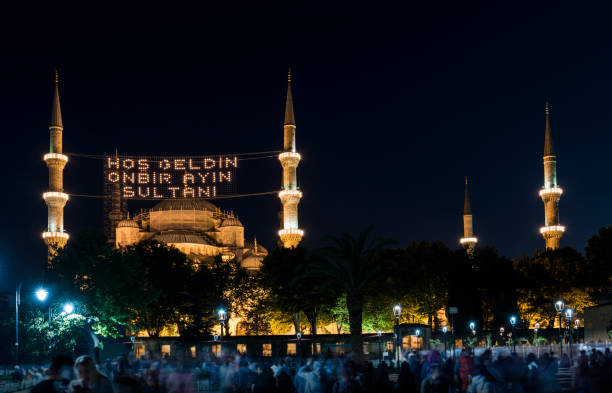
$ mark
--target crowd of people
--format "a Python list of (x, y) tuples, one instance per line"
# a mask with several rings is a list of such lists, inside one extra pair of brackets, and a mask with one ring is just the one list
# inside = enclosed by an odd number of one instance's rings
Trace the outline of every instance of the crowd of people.
[(81, 356), (74, 360), (66, 356), (56, 356), (46, 371), (46, 378), (31, 389), (31, 393), (185, 393), (208, 392), (237, 393), (393, 393), (549, 393), (558, 392), (595, 393), (612, 392), (612, 356), (608, 348), (604, 351), (581, 351), (572, 361), (566, 353), (559, 359), (551, 352), (538, 357), (532, 353), (522, 357), (513, 352), (497, 353), (487, 350), (476, 356), (469, 350), (464, 350), (455, 358), (436, 351), (404, 353), (402, 362), (382, 361), (378, 362), (362, 361), (357, 357), (349, 355), (342, 357), (327, 356), (304, 359), (289, 357), (256, 361), (240, 355), (227, 355), (221, 358), (208, 354), (201, 358), (178, 361), (169, 357), (143, 357), (138, 359), (126, 356), (96, 364), (90, 356)]

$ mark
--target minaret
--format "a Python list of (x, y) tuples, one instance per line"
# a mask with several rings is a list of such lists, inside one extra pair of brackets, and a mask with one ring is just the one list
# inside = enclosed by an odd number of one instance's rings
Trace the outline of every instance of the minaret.
[(544, 238), (547, 249), (556, 249), (560, 247), (560, 240), (565, 230), (564, 226), (560, 225), (559, 218), (558, 204), (563, 191), (557, 184), (556, 167), (556, 156), (554, 151), (550, 124), (548, 103), (546, 103), (545, 113), (546, 117), (545, 124), (545, 138), (543, 159), (544, 167), (544, 187), (540, 190), (539, 194), (545, 206), (545, 226), (540, 228), (540, 232)]
[(60, 105), (58, 85), (58, 74), (56, 69), (55, 76), (55, 87), (52, 108), (51, 120), (49, 128), (50, 132), (50, 152), (44, 155), (44, 160), (49, 170), (49, 190), (42, 195), (48, 208), (48, 224), (47, 231), (43, 232), (42, 236), (51, 256), (56, 247), (64, 247), (68, 241), (69, 235), (64, 230), (63, 210), (69, 195), (63, 192), (63, 170), (68, 161), (68, 157), (62, 153), (62, 140), (63, 126)]
[(468, 180), (466, 175), (465, 180), (465, 189), (464, 206), (463, 215), (464, 233), (464, 237), (460, 239), (460, 243), (466, 250), (468, 254), (472, 254), (478, 240), (473, 233), (473, 223), (472, 214), (469, 196), (468, 185)]
[(293, 107), (293, 102), (291, 88), (291, 74), (289, 70), (288, 77), (288, 86), (286, 102), (284, 126), (284, 141), (283, 150), (279, 155), (279, 159), (283, 168), (283, 185), (279, 195), (283, 207), (282, 214), (282, 228), (278, 233), (283, 247), (287, 248), (296, 247), (302, 239), (304, 232), (298, 225), (298, 205), (303, 193), (298, 189), (296, 171), (298, 165), (301, 159), (301, 155), (296, 152), (296, 128)]

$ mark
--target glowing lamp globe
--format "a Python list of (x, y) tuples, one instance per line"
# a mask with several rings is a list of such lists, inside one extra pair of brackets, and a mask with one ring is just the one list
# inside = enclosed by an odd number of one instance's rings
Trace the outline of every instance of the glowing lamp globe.
[(510, 317), (510, 323), (513, 327), (514, 326), (516, 325), (516, 321), (517, 321), (515, 316), (511, 316), (513, 317)]
[(471, 330), (475, 330), (476, 325), (475, 322), (471, 322), (469, 323), (469, 327)]
[(569, 308), (568, 307), (565, 311), (566, 318), (571, 319), (573, 315), (573, 309)]
[(218, 314), (219, 321), (223, 322), (224, 320), (225, 322), (226, 312), (223, 308), (219, 309)]
[(64, 303), (63, 309), (64, 313), (68, 314), (72, 314), (74, 311), (74, 305), (71, 303), (66, 303), (65, 305)]
[(399, 318), (401, 314), (401, 310), (402, 310), (400, 305), (398, 304), (396, 304), (393, 308), (393, 313), (396, 318)]
[(35, 293), (36, 296), (38, 300), (42, 302), (46, 300), (48, 296), (48, 291), (43, 288), (39, 288)]
[(564, 306), (564, 304), (563, 300), (557, 300), (555, 303), (555, 308), (558, 313), (559, 313), (563, 310)]

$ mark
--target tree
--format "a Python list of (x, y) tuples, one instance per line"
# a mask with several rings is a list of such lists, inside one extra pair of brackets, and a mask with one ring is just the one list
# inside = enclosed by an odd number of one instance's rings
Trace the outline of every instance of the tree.
[(453, 266), (453, 254), (442, 242), (421, 242), (410, 244), (407, 248), (386, 250), (382, 255), (396, 262), (387, 266), (391, 269), (385, 272), (386, 280), (396, 298), (395, 302), (401, 302), (405, 311), (411, 311), (412, 315), (408, 315), (408, 319), (419, 320), (424, 315), (428, 324), (432, 327), (437, 326), (437, 312), (447, 306), (450, 270)]
[(363, 319), (364, 300), (368, 294), (381, 280), (381, 264), (385, 261), (377, 258), (378, 254), (391, 242), (380, 239), (369, 240), (371, 228), (364, 231), (356, 238), (347, 233), (339, 237), (327, 236), (325, 240), (330, 244), (321, 250), (320, 254), (321, 258), (316, 260), (305, 274), (311, 277), (328, 280), (333, 287), (341, 289), (346, 295), (346, 301), (349, 317), (351, 350), (358, 355), (363, 353), (362, 325)]
[(553, 250), (537, 251), (532, 258), (525, 256), (515, 260), (513, 264), (515, 269), (520, 275), (522, 283), (519, 287), (519, 302), (521, 306), (521, 311), (525, 314), (532, 315), (535, 320), (544, 322), (549, 326), (553, 326), (557, 314), (554, 308), (554, 302), (558, 299), (563, 299), (567, 305), (575, 308), (577, 313), (581, 313), (583, 308), (594, 303), (585, 299), (587, 293), (586, 286), (589, 282), (587, 265), (584, 258), (575, 250), (569, 247)]
[(476, 275), (477, 279), (471, 285), (477, 286), (482, 299), (483, 323), (483, 329), (490, 330), (507, 324), (509, 316), (517, 313), (517, 286), (521, 285), (521, 277), (516, 273), (510, 260), (499, 255), (496, 249), (492, 247), (477, 247), (473, 255), (473, 265), (476, 271)]
[(612, 226), (608, 226), (599, 229), (598, 233), (589, 239), (585, 248), (587, 267), (587, 286), (591, 288), (592, 294), (597, 298), (608, 293), (612, 288)]
[(120, 328), (129, 324), (134, 317), (135, 312), (144, 308), (148, 303), (156, 300), (159, 292), (152, 290), (147, 291), (147, 282), (143, 274), (141, 260), (132, 254), (112, 249), (102, 232), (85, 231), (77, 234), (64, 248), (58, 250), (46, 273), (46, 282), (50, 288), (51, 300), (58, 305), (67, 300), (79, 304), (79, 313), (93, 319), (93, 328), (96, 333), (105, 336), (118, 337), (125, 332)]
[[(313, 278), (308, 272), (318, 263), (317, 256), (309, 254), (304, 247), (299, 246), (291, 249), (281, 247), (274, 249), (263, 261), (258, 276), (259, 285), (264, 288), (268, 295), (266, 301), (268, 305), (272, 309), (282, 312), (291, 316), (299, 316), (302, 311), (309, 322), (311, 334), (317, 334), (318, 320), (322, 310), (334, 304), (339, 294), (338, 289), (323, 277)], [(295, 329), (299, 332), (299, 318), (294, 318)]]
[(192, 280), (193, 272), (192, 263), (188, 260), (186, 255), (174, 247), (152, 240), (145, 240), (125, 248), (123, 252), (128, 255), (135, 255), (140, 261), (142, 269), (141, 277), (145, 284), (142, 295), (146, 297), (151, 295), (154, 299), (141, 309), (136, 311), (135, 326), (148, 332), (150, 336), (157, 337), (166, 326), (175, 324), (184, 331), (189, 323), (183, 317), (190, 314), (192, 304), (190, 296), (195, 286), (189, 284), (195, 282)]

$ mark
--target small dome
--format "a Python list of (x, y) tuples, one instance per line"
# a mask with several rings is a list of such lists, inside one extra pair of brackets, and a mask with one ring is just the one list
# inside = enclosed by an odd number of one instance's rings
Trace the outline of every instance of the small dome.
[(220, 226), (221, 227), (238, 226), (242, 227), (243, 226), (239, 219), (232, 217), (231, 217), (223, 220)]
[(187, 198), (185, 199), (167, 199), (158, 203), (154, 206), (152, 210), (156, 211), (181, 210), (193, 210), (212, 211), (216, 211), (217, 207), (211, 203), (204, 199)]
[(154, 238), (156, 240), (163, 243), (186, 243), (199, 244), (212, 245), (214, 244), (203, 236), (195, 232), (186, 230), (170, 230), (168, 231), (163, 231), (155, 235)]
[(139, 226), (137, 222), (133, 220), (129, 219), (124, 219), (119, 222), (117, 226), (119, 228), (138, 228), (139, 230)]

